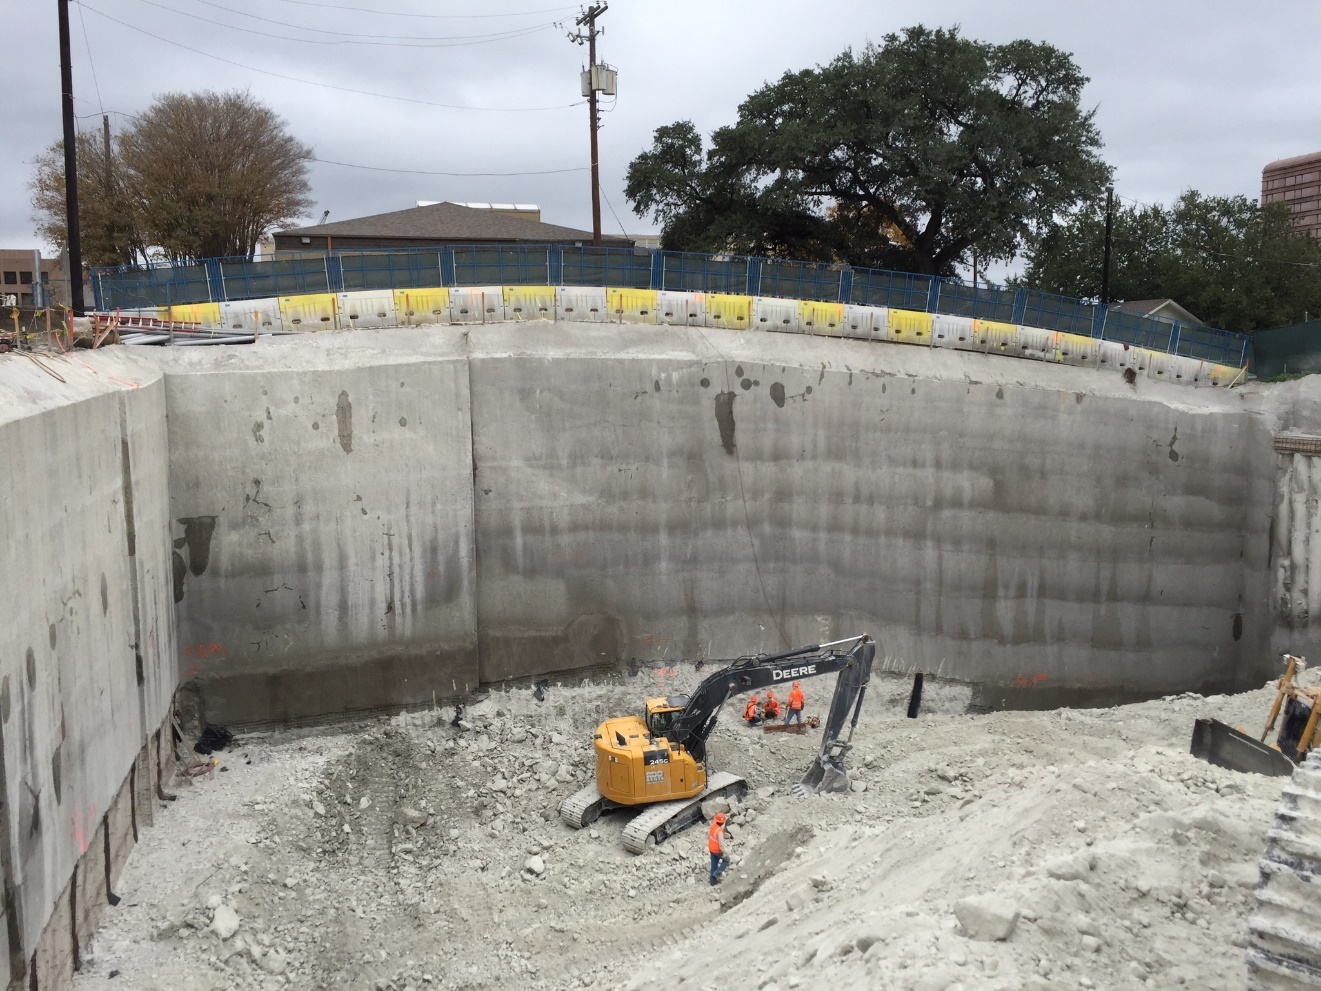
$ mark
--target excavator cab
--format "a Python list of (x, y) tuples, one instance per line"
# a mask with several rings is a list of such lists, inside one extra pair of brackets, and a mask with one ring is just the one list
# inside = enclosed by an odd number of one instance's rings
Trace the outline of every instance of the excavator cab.
[(667, 737), (675, 721), (688, 704), (690, 698), (686, 695), (672, 696), (647, 699), (645, 720), (649, 734), (656, 738)]

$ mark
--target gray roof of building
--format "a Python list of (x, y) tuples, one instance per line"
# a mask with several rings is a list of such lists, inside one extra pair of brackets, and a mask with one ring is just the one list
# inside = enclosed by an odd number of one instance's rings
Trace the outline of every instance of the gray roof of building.
[[(454, 240), (479, 242), (513, 240), (532, 243), (554, 241), (591, 241), (591, 232), (524, 219), (485, 209), (474, 209), (448, 202), (307, 227), (276, 231), (277, 236), (314, 236)], [(622, 239), (606, 237), (606, 241), (618, 244)]]
[(1201, 320), (1176, 301), (1168, 298), (1157, 298), (1159, 299), (1129, 300), (1114, 304), (1116, 308), (1141, 315), (1156, 315), (1161, 309), (1172, 309), (1195, 323), (1202, 324)]

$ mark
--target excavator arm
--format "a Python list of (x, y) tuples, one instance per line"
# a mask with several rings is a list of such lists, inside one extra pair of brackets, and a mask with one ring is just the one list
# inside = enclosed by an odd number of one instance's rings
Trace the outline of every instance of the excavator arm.
[[(782, 653), (744, 658), (706, 678), (690, 696), (687, 705), (671, 725), (666, 738), (688, 749), (698, 760), (705, 760), (706, 742), (716, 724), (721, 707), (731, 696), (798, 680), (839, 673), (835, 691), (824, 727), (821, 753), (800, 787), (809, 792), (846, 790), (848, 783), (843, 764), (850, 742), (841, 739), (847, 724), (849, 740), (856, 725), (874, 660), (876, 644), (867, 634), (829, 643), (809, 645)], [(840, 649), (843, 645), (852, 645), (848, 652)]]

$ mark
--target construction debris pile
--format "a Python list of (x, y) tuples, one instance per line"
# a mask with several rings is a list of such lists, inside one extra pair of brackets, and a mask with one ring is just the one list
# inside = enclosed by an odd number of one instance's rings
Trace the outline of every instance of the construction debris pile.
[[(1235, 773), (1197, 761), (1187, 753), (1190, 727), (1198, 715), (1256, 728), (1274, 697), (1269, 689), (1231, 697), (1187, 696), (1110, 709), (966, 715), (966, 691), (930, 685), (921, 717), (905, 719), (908, 681), (877, 677), (854, 742), (851, 794), (803, 798), (788, 794), (820, 745), (816, 735), (766, 734), (741, 724), (735, 698), (711, 740), (711, 764), (747, 777), (754, 790), (730, 809), (735, 860), (721, 886), (707, 886), (706, 829), (692, 828), (640, 857), (622, 849), (620, 812), (577, 832), (557, 821), (558, 802), (594, 774), (590, 734), (602, 719), (637, 708), (646, 695), (682, 690), (701, 676), (690, 669), (646, 670), (612, 684), (496, 693), (469, 708), (402, 714), (349, 731), (245, 738), (221, 755), (222, 768), (185, 786), (136, 851), (117, 888), (124, 898), (85, 955), (78, 989), (319, 989), (668, 988), (680, 989), (891, 988), (930, 991), (1035, 988), (1243, 988), (1246, 921), (1260, 857), (1284, 779)], [(828, 683), (809, 692), (808, 711), (830, 697)]]

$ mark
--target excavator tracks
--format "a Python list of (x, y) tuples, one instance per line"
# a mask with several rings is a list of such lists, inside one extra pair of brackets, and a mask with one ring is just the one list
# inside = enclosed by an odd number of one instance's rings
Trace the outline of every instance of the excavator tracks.
[(561, 821), (575, 829), (582, 829), (594, 822), (607, 808), (613, 807), (599, 792), (594, 782), (564, 799), (559, 808), (559, 814)]
[(748, 792), (747, 780), (727, 772), (718, 772), (708, 777), (707, 786), (702, 792), (692, 798), (646, 806), (624, 828), (622, 838), (624, 847), (634, 853), (645, 853), (648, 849), (699, 820), (702, 816), (701, 805), (712, 798), (741, 798)]
[(1314, 991), (1321, 988), (1321, 748), (1316, 748), (1295, 771), (1291, 780), (1284, 788), (1273, 826), (1267, 834), (1267, 847), (1260, 864), (1261, 876), (1256, 890), (1257, 907), (1249, 919), (1250, 942), (1246, 953), (1249, 991)]

